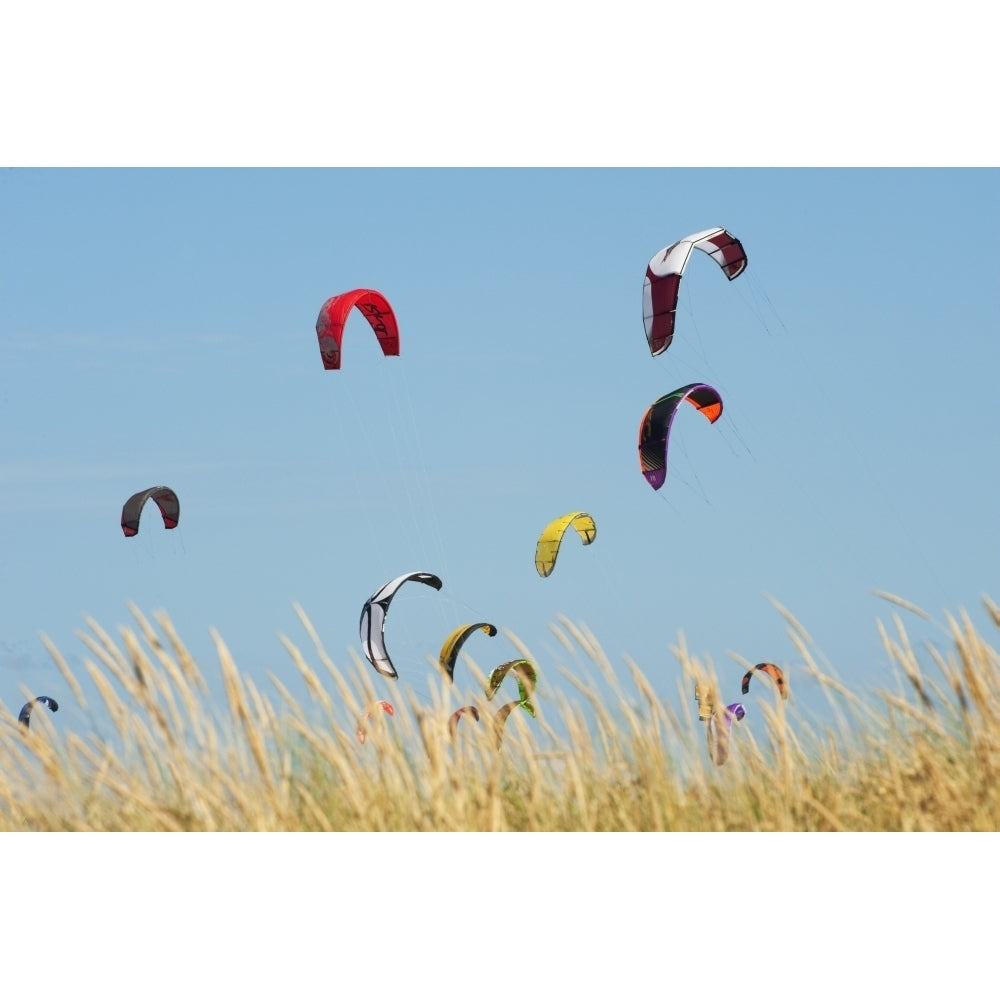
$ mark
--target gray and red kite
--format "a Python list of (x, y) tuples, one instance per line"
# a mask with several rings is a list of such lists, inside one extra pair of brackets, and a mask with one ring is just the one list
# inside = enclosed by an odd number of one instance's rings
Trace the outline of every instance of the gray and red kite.
[(126, 538), (138, 534), (141, 511), (147, 500), (152, 499), (159, 508), (166, 529), (176, 528), (179, 520), (179, 501), (175, 492), (167, 486), (155, 486), (132, 495), (123, 506), (121, 518), (121, 527)]

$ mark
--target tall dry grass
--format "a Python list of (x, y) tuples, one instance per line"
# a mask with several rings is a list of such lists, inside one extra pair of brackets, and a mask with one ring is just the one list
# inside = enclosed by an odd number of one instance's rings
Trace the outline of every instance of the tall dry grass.
[[(808, 632), (779, 605), (800, 660), (786, 674), (793, 697), (781, 701), (764, 681), (747, 719), (733, 725), (725, 765), (713, 764), (691, 697), (696, 683), (723, 690), (712, 664), (677, 644), (679, 713), (630, 659), (617, 670), (586, 627), (561, 618), (551, 629), (569, 655), (589, 669), (554, 666), (565, 682), (545, 690), (546, 667), (512, 634), (514, 646), (540, 667), (535, 719), (515, 708), (507, 717), (499, 750), (493, 724), (498, 705), (476, 691), (457, 692), (441, 678), (424, 704), (400, 689), (392, 718), (377, 711), (367, 720), (364, 744), (356, 736), (356, 719), (378, 699), (370, 666), (356, 658), (346, 670), (335, 666), (305, 614), (296, 609), (313, 648), (307, 651), (280, 637), (309, 697), (303, 703), (273, 674), (266, 692), (238, 669), (221, 636), (213, 632), (223, 699), (212, 698), (206, 678), (164, 613), (151, 620), (132, 607), (133, 622), (113, 635), (88, 619), (84, 669), (112, 729), (107, 735), (68, 733), (46, 710), (35, 710), (27, 730), (0, 704), (0, 830), (172, 831), (812, 831), (997, 830), (1000, 819), (1000, 657), (964, 612), (946, 619), (944, 643), (915, 649), (898, 612), (879, 626), (890, 672), (906, 680), (903, 688), (859, 695), (822, 667)], [(818, 723), (798, 713), (793, 689), (808, 681), (824, 692), (833, 722)], [(95, 711), (59, 649), (45, 640), (69, 693), (84, 711)], [(448, 719), (463, 704), (478, 708), (478, 724), (468, 711), (450, 737)], [(986, 597), (987, 615), (1000, 628), (1000, 609)], [(881, 595), (909, 613), (924, 613), (892, 595)], [(483, 680), (478, 664), (466, 658), (474, 679)]]

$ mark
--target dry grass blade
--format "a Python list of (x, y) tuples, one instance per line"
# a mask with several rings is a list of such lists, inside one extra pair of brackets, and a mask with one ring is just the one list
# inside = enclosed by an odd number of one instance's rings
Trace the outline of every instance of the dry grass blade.
[(890, 638), (881, 621), (876, 623), (884, 647), (889, 655), (891, 660), (897, 663), (903, 670), (924, 706), (930, 711), (934, 710), (933, 703), (925, 689), (924, 682), (916, 656), (910, 644), (903, 625), (898, 616), (894, 615), (893, 619), (900, 637), (901, 641), (897, 642)]
[(906, 600), (899, 596), (882, 590), (873, 590), (873, 595), (889, 602), (897, 605), (928, 621), (932, 620), (930, 614), (915, 604)]
[(801, 638), (803, 642), (809, 645), (813, 645), (814, 640), (802, 624), (785, 606), (770, 596), (767, 599), (772, 605), (786, 621), (794, 634)]
[(211, 629), (210, 633), (215, 643), (227, 696), (234, 719), (242, 729), (258, 772), (264, 780), (270, 793), (274, 791), (274, 783), (264, 744), (264, 737), (252, 720), (244, 689), (239, 672), (224, 641), (215, 629)]
[(46, 649), (52, 658), (71, 691), (78, 705), (83, 709), (87, 708), (86, 700), (82, 689), (61, 653), (47, 635), (43, 633), (41, 639)]
[(203, 695), (208, 696), (210, 692), (208, 686), (195, 661), (178, 635), (169, 617), (164, 612), (155, 616), (157, 622), (169, 639), (178, 663), (186, 678), (191, 686), (200, 690)]
[(279, 638), (289, 653), (296, 668), (302, 676), (311, 695), (318, 699), (322, 705), (328, 717), (333, 715), (333, 705), (319, 678), (305, 660), (298, 648), (282, 634)]

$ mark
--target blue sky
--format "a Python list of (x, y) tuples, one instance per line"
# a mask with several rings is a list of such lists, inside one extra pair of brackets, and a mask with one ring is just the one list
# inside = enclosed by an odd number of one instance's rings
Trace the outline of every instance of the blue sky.
[[(546, 686), (560, 684), (554, 664), (574, 666), (548, 629), (561, 613), (589, 625), (616, 664), (628, 653), (665, 695), (675, 696), (679, 668), (670, 650), (682, 632), (691, 651), (713, 663), (736, 700), (742, 668), (730, 654), (782, 664), (803, 710), (822, 697), (794, 675), (797, 655), (769, 595), (795, 613), (838, 673), (855, 687), (891, 683), (874, 623), (894, 610), (871, 591), (892, 591), (933, 613), (970, 608), (994, 587), (1000, 488), (991, 459), (1000, 407), (992, 390), (1000, 349), (990, 333), (999, 295), (979, 264), (997, 254), (998, 174), (982, 170), (713, 169), (647, 170), (93, 170), (10, 170), (0, 181), (3, 210), (0, 507), (5, 527), (4, 700), (16, 709), (22, 685), (55, 694), (63, 682), (37, 638), (42, 630), (77, 664), (85, 651), (74, 634), (89, 614), (108, 629), (129, 620), (126, 604), (167, 611), (203, 664), (215, 661), (208, 627), (217, 627), (242, 668), (264, 683), (269, 670), (296, 689), (297, 676), (277, 636), (308, 642), (292, 606), (302, 605), (337, 663), (349, 667), (361, 605), (386, 580), (416, 569), (441, 576), (441, 594), (411, 583), (399, 593), (385, 626), (402, 684), (426, 691), (430, 656), (462, 622), (484, 619), (516, 634), (537, 656)], [(641, 320), (641, 286), (648, 258), (679, 236), (722, 224), (744, 241), (750, 265), (733, 283), (698, 253), (683, 278), (675, 341), (663, 356), (650, 357)], [(654, 493), (639, 473), (635, 439), (641, 415), (658, 396), (695, 380), (716, 385), (726, 406), (716, 425), (682, 411), (672, 431), (666, 486)], [(359, 286), (383, 290), (400, 319), (401, 357), (385, 358), (359, 314), (348, 323), (341, 371), (323, 370), (313, 325), (326, 297)], [(580, 508), (596, 517), (598, 539), (586, 550), (570, 537), (550, 578), (534, 572), (534, 542), (549, 519)], [(120, 505), (135, 491), (164, 482), (181, 497), (181, 525), (168, 533), (150, 506), (134, 539), (121, 536)], [(468, 646), (485, 670), (517, 652), (503, 635)], [(909, 615), (916, 638), (936, 631)]]
[[(950, 4), (948, 16), (849, 3), (807, 17), (780, 4), (690, 6), (624, 3), (593, 18), (555, 6), (506, 4), (501, 17), (434, 3), (343, 11), (287, 2), (280, 13), (179, 3), (168, 20), (100, 1), (84, 11), (56, 2), (5, 13), (0, 46), (0, 167), (303, 166), (405, 169), (284, 173), (0, 171), (0, 639), (0, 700), (17, 710), (21, 686), (59, 685), (37, 636), (44, 630), (73, 662), (85, 612), (109, 628), (127, 620), (125, 601), (167, 610), (196, 654), (213, 663), (207, 628), (216, 625), (246, 672), (289, 672), (277, 632), (306, 645), (291, 602), (305, 607), (338, 663), (347, 661), (363, 599), (395, 573), (428, 568), (446, 581), (440, 596), (413, 584), (390, 613), (390, 648), (407, 683), (423, 683), (423, 658), (458, 621), (482, 617), (521, 635), (544, 666), (560, 653), (547, 628), (558, 612), (589, 623), (616, 663), (626, 651), (674, 697), (672, 644), (682, 629), (693, 652), (739, 674), (726, 651), (786, 663), (797, 709), (815, 707), (768, 593), (800, 617), (837, 670), (854, 684), (887, 683), (873, 621), (892, 610), (870, 592), (890, 589), (939, 615), (996, 593), (995, 346), (996, 170), (779, 170), (775, 167), (995, 167), (991, 33), (971, 3)], [(520, 956), (523, 991), (562, 984), (586, 951), (588, 983), (657, 985), (663, 964), (619, 960), (672, 941), (670, 979), (696, 985), (696, 956), (737, 955), (741, 995), (770, 994), (821, 966), (826, 984), (982, 984), (983, 924), (956, 917), (989, 891), (984, 839), (851, 837), (536, 837), (516, 861), (550, 909), (540, 949)], [(449, 972), (481, 975), (482, 933), (519, 917), (523, 895), (499, 896), (480, 920), (457, 919), (440, 873), (482, 873), (483, 837), (230, 838), (17, 838), (20, 920), (6, 935), (14, 954), (58, 954), (47, 982), (70, 990), (116, 930), (118, 970), (163, 969), (163, 983), (278, 983), (314, 989), (321, 977), (302, 954), (350, 941), (345, 977), (368, 988), (375, 962), (384, 988), (440, 981), (439, 940), (417, 927), (450, 928)], [(665, 356), (650, 358), (641, 329), (640, 290), (648, 257), (677, 237), (718, 223), (744, 240), (751, 266), (730, 285), (706, 259), (694, 260), (683, 284), (677, 338)], [(325, 297), (363, 283), (383, 289), (401, 317), (403, 355), (384, 360), (355, 320), (340, 373), (322, 371), (312, 324)], [(662, 392), (698, 379), (719, 387), (727, 409), (714, 427), (690, 413), (676, 429), (666, 487), (655, 495), (638, 473), (634, 438), (643, 409)], [(532, 570), (534, 540), (547, 519), (580, 506), (598, 519), (596, 543), (568, 548), (546, 581)], [(182, 526), (165, 533), (147, 509), (138, 538), (123, 539), (117, 517), (129, 493), (163, 481), (181, 494)], [(728, 928), (693, 891), (693, 858), (738, 881)], [(930, 906), (950, 909), (920, 963), (885, 963), (885, 950), (923, 933)], [(413, 172), (411, 166), (658, 167), (651, 171)], [(748, 947), (741, 915), (781, 928), (781, 968), (763, 939)], [(205, 964), (198, 940), (256, 961)], [(510, 654), (506, 639), (478, 637), (477, 662)], [(161, 962), (180, 920), (195, 941)], [(389, 905), (396, 921), (388, 964), (381, 928)], [(19, 961), (12, 977), (36, 985), (37, 967)], [(496, 977), (476, 985), (497, 995), (509, 985)], [(910, 616), (916, 639), (939, 635)], [(844, 946), (831, 964), (827, 930)]]

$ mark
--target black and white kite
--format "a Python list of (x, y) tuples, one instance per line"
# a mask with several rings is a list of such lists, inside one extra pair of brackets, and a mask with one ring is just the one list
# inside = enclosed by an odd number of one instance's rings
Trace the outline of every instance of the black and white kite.
[(371, 596), (363, 607), (360, 620), (360, 637), (363, 650), (366, 656), (378, 672), (384, 676), (396, 679), (398, 675), (388, 655), (384, 640), (384, 626), (390, 603), (401, 586), (408, 581), (417, 581), (440, 591), (443, 585), (441, 579), (434, 574), (423, 572), (414, 572), (399, 576), (384, 585)]

